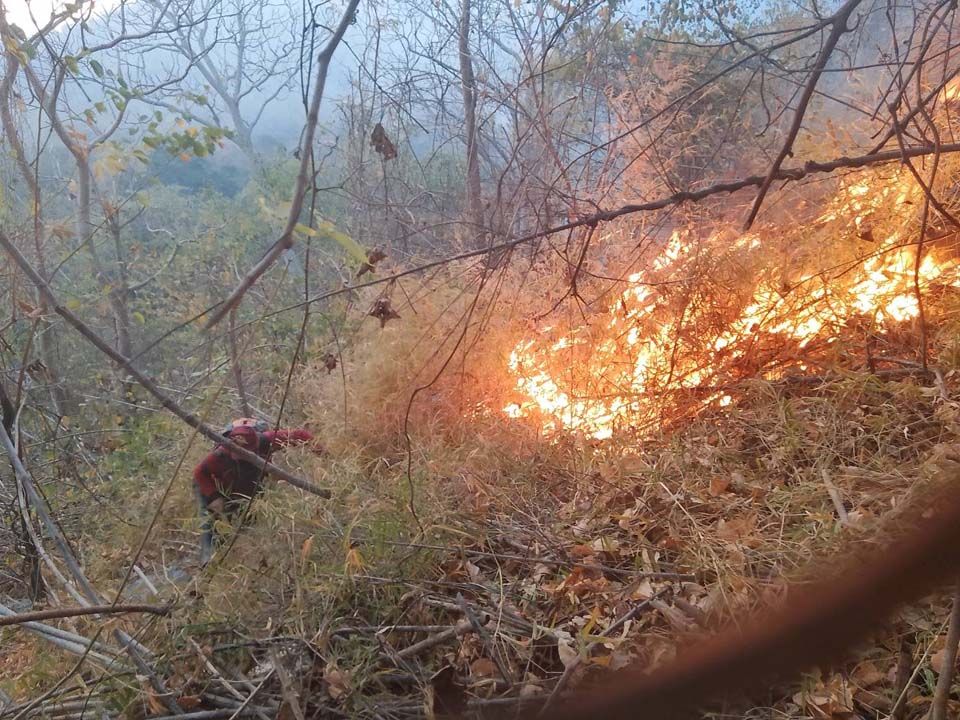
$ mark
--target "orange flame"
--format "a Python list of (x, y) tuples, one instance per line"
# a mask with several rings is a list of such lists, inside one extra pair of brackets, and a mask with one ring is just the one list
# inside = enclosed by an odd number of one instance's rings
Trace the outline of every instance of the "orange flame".
[[(704, 331), (716, 326), (717, 308), (705, 303), (677, 310), (671, 293), (663, 288), (687, 276), (697, 251), (678, 230), (649, 265), (649, 271), (629, 275), (624, 288), (608, 306), (605, 321), (562, 332), (547, 327), (540, 338), (521, 339), (509, 354), (508, 367), (516, 382), (516, 399), (502, 410), (511, 418), (536, 420), (544, 432), (572, 431), (597, 439), (611, 438), (617, 430), (656, 421), (666, 395), (685, 393), (700, 405), (729, 405), (733, 398), (723, 390), (724, 384), (737, 377), (737, 363), (748, 365), (758, 346), (791, 344), (799, 351), (830, 346), (854, 318), (869, 321), (881, 330), (919, 316), (915, 279), (922, 289), (933, 283), (960, 286), (957, 262), (939, 262), (928, 252), (917, 267), (916, 251), (893, 233), (871, 255), (843, 269), (809, 273), (779, 290), (770, 280), (760, 280), (722, 331)], [(858, 232), (864, 232), (876, 212), (900, 208), (918, 195), (909, 178), (896, 173), (890, 181), (873, 188), (863, 180), (843, 185), (816, 222), (826, 223), (852, 217)], [(746, 235), (724, 245), (717, 235), (705, 244), (715, 255), (733, 251), (741, 257), (760, 257), (766, 243), (755, 235)]]

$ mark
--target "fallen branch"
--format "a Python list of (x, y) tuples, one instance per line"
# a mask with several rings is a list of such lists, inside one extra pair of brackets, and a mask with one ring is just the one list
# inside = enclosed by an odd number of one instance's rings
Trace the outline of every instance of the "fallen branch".
[(228, 448), (240, 457), (273, 476), (278, 477), (298, 488), (326, 499), (331, 497), (330, 491), (319, 487), (265, 460), (258, 455), (228, 440), (217, 430), (204, 423), (195, 415), (184, 409), (161, 390), (150, 378), (133, 366), (130, 360), (115, 350), (67, 308), (61, 305), (52, 290), (1, 229), (0, 231), (0, 245), (35, 285), (57, 314), (62, 317), (87, 340), (121, 367), (168, 410), (206, 437)]
[(413, 657), (425, 651), (471, 632), (474, 630), (472, 623), (468, 619), (464, 619), (457, 622), (457, 624), (441, 632), (431, 636), (415, 644), (397, 652), (397, 658), (402, 659)]
[(243, 716), (252, 716), (256, 714), (254, 709), (248, 708), (242, 708), (235, 710), (227, 709), (192, 712), (156, 717), (150, 720), (229, 720), (227, 719)]
[[(99, 642), (93, 642), (92, 647), (90, 639), (57, 627), (34, 621), (21, 624), (23, 628), (36, 633), (48, 641), (72, 652), (79, 647), (81, 655), (88, 646), (102, 654), (103, 659), (110, 665), (116, 665), (116, 658), (117, 650)], [(13, 610), (0, 602), (0, 617), (12, 616), (18, 614)]]
[(148, 613), (158, 615), (165, 615), (169, 613), (171, 606), (163, 606), (132, 604), (130, 605), (96, 605), (84, 607), (56, 608), (28, 612), (11, 615), (0, 616), (0, 626), (17, 625), (29, 622), (96, 614)]
[[(245, 705), (247, 699), (228, 681), (224, 678), (222, 674), (199, 645), (193, 639), (188, 637), (188, 641), (213, 677), (224, 687), (227, 692), (234, 696), (234, 699), (238, 700)], [(254, 711), (261, 720), (270, 720), (262, 710), (254, 708)], [(251, 692), (255, 691), (255, 687), (250, 687)]]

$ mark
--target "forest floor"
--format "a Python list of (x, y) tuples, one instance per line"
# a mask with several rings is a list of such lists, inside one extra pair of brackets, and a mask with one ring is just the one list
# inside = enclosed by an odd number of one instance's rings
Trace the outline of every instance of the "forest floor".
[[(871, 530), (914, 490), (959, 467), (958, 405), (950, 400), (951, 373), (939, 387), (908, 374), (890, 381), (853, 373), (812, 383), (753, 382), (735, 405), (644, 443), (543, 443), (506, 453), (477, 441), (409, 477), (405, 458), (316, 457), (290, 450), (286, 462), (328, 482), (335, 501), (318, 501), (277, 484), (258, 501), (243, 528), (205, 569), (197, 564), (195, 507), (186, 483), (178, 484), (160, 519), (160, 531), (140, 560), (144, 575), (124, 590), (128, 600), (173, 602), (172, 615), (135, 624), (186, 711), (259, 712), (261, 717), (358, 717), (407, 718), (550, 707), (595, 675), (636, 662), (654, 670), (739, 613), (777, 603), (788, 580), (810, 576), (810, 560), (872, 540)], [(840, 666), (822, 669), (741, 705), (704, 710), (704, 717), (797, 718), (886, 718), (900, 699), (902, 718), (921, 718), (929, 708), (944, 642), (948, 600), (939, 594), (903, 613)], [(50, 651), (37, 637), (7, 629), (0, 636), (0, 689), (25, 702), (75, 662)], [(98, 683), (76, 679), (50, 698), (71, 718), (80, 697), (129, 718), (166, 713), (138, 676), (117, 668)], [(112, 543), (95, 542), (87, 519), (85, 563), (97, 587), (118, 587), (134, 530), (99, 517), (97, 531), (113, 533)], [(138, 507), (153, 508), (165, 488), (149, 487), (139, 492)], [(69, 627), (86, 636), (103, 623), (77, 618)]]

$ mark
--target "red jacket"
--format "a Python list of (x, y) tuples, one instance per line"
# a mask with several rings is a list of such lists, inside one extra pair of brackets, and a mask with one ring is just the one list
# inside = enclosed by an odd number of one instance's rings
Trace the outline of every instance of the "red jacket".
[[(249, 462), (232, 458), (224, 447), (217, 447), (204, 458), (194, 469), (194, 480), (201, 495), (207, 503), (219, 496), (234, 494), (252, 497), (259, 491), (263, 475), (262, 470)], [(308, 430), (302, 429), (267, 431), (260, 433), (260, 444), (254, 451), (261, 457), (268, 460), (274, 451), (292, 445), (298, 445), (311, 441), (314, 437)]]

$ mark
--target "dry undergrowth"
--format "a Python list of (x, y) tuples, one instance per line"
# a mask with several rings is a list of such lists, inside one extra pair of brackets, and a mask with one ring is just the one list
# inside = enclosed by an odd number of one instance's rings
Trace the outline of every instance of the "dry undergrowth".
[[(898, 365), (877, 375), (829, 369), (819, 380), (746, 381), (729, 407), (709, 410), (661, 435), (618, 436), (603, 442), (568, 436), (545, 438), (523, 422), (510, 421), (481, 401), (502, 392), (506, 328), (489, 322), (470, 350), (479, 361), (451, 367), (436, 383), (429, 383), (454, 346), (433, 347), (424, 340), (436, 327), (413, 333), (402, 323), (362, 326), (343, 355), (348, 384), (324, 367), (325, 348), (313, 348), (314, 364), (304, 370), (292, 401), (304, 421), (321, 430), (330, 454), (320, 460), (299, 449), (286, 452), (284, 463), (334, 490), (334, 501), (323, 502), (283, 487), (270, 487), (227, 552), (202, 571), (193, 560), (197, 526), (187, 479), (177, 483), (141, 565), (161, 596), (178, 602), (171, 617), (139, 626), (186, 709), (237, 708), (242, 700), (226, 686), (236, 681), (243, 697), (262, 683), (253, 705), (267, 716), (417, 717), (550, 703), (598, 672), (636, 661), (652, 669), (671, 659), (690, 639), (781, 598), (786, 578), (801, 579), (811, 572), (810, 560), (875, 542), (871, 529), (928, 481), (940, 481), (959, 465), (951, 314), (938, 315), (938, 379)], [(844, 666), (811, 673), (800, 682), (748, 700), (753, 709), (727, 709), (725, 717), (816, 718), (884, 717), (903, 690), (907, 718), (921, 717), (928, 707), (943, 641), (944, 598), (907, 609)], [(87, 565), (99, 588), (117, 587), (127, 552), (138, 536), (134, 530), (114, 522), (111, 543), (85, 536)], [(133, 673), (120, 671), (96, 686), (98, 702), (131, 718), (159, 709)], [(65, 656), (40, 667), (16, 669), (15, 694), (27, 699), (73, 663)], [(142, 488), (135, 502), (151, 509), (164, 489), (160, 482)], [(467, 301), (456, 297), (434, 305), (438, 318)], [(138, 580), (127, 594), (149, 597), (149, 588)], [(79, 620), (73, 627), (89, 634), (96, 624)], [(411, 387), (422, 387), (416, 402), (408, 408)], [(185, 468), (206, 448), (192, 448)], [(903, 667), (912, 680), (898, 688)]]
[[(547, 702), (558, 685), (574, 687), (593, 673), (635, 661), (654, 669), (697, 634), (712, 631), (738, 614), (778, 601), (786, 578), (805, 578), (812, 559), (875, 541), (870, 530), (906, 498), (956, 465), (957, 405), (942, 395), (954, 388), (949, 369), (941, 386), (909, 373), (887, 381), (868, 374), (838, 374), (820, 382), (753, 382), (743, 386), (736, 404), (662, 437), (594, 442), (569, 438), (547, 442), (526, 428), (480, 412), (464, 422), (461, 405), (442, 399), (471, 397), (463, 378), (440, 381), (411, 413), (413, 455), (408, 476), (403, 422), (411, 380), (418, 370), (417, 342), (396, 325), (361, 338), (347, 367), (351, 380), (344, 424), (343, 395), (335, 374), (309, 369), (297, 400), (310, 422), (324, 427), (332, 457), (320, 461), (292, 451), (286, 461), (336, 490), (333, 503), (318, 502), (282, 488), (271, 489), (222, 563), (214, 564), (181, 591), (179, 610), (165, 625), (175, 677), (183, 695), (203, 703), (218, 690), (190, 641), (198, 643), (228, 674), (244, 672), (254, 681), (270, 676), (263, 708), (291, 707), (363, 717), (410, 717)], [(845, 666), (811, 674), (800, 683), (752, 700), (751, 717), (879, 717), (893, 707), (901, 649), (917, 672), (905, 692), (907, 718), (924, 714), (932, 691), (946, 605), (939, 600), (906, 611)], [(187, 539), (182, 526), (167, 529), (170, 543)]]

